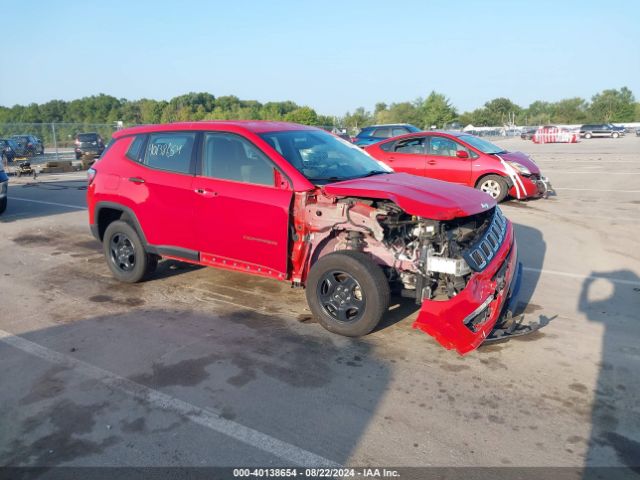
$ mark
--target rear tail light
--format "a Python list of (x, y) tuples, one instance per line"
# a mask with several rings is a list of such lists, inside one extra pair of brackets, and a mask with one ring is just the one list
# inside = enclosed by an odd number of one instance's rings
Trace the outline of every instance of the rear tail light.
[(91, 185), (94, 180), (96, 176), (97, 172), (94, 168), (89, 168), (87, 171), (87, 177), (88, 185)]

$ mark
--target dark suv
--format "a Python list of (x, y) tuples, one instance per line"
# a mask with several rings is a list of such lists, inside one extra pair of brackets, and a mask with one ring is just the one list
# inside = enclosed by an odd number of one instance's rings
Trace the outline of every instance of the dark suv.
[(26, 135), (13, 135), (10, 139), (16, 142), (18, 148), (16, 151), (16, 156), (21, 156), (30, 157), (36, 155), (40, 155), (44, 153), (44, 147), (41, 139), (33, 135), (24, 134)]
[(593, 137), (606, 137), (617, 138), (624, 135), (625, 128), (621, 126), (618, 126), (608, 123), (604, 124), (589, 124), (583, 125), (580, 129), (580, 136), (586, 139), (589, 139)]
[(517, 300), (520, 270), (513, 226), (487, 194), (467, 187), (392, 171), (360, 149), (321, 129), (283, 122), (230, 121), (148, 125), (117, 131), (107, 150), (88, 172), (87, 202), (92, 233), (102, 242), (107, 266), (118, 280), (130, 283), (141, 281), (153, 271), (161, 257), (242, 272), (289, 282), (296, 287), (305, 287), (308, 305), (320, 324), (333, 333), (358, 337), (373, 330), (388, 310), (391, 290), (403, 294), (422, 306), (413, 326), (433, 336), (446, 348), (465, 354), (480, 345), (505, 318), (509, 319)]
[(364, 147), (378, 142), (385, 139), (398, 136), (421, 131), (420, 129), (410, 124), (385, 124), (383, 125), (376, 125), (365, 127), (353, 138), (353, 143), (359, 146)]
[(14, 140), (8, 139), (0, 139), (0, 155), (4, 163), (13, 162), (16, 156), (16, 152), (17, 146)]
[(75, 146), (74, 148), (76, 161), (86, 156), (92, 158), (98, 157), (101, 155), (105, 148), (104, 142), (101, 136), (95, 132), (91, 132), (87, 133), (78, 133), (75, 138)]

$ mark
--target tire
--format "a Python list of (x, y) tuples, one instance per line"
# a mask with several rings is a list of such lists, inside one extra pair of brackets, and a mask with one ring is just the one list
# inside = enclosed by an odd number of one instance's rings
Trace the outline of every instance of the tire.
[(590, 133), (585, 133), (584, 137), (585, 139), (589, 139), (592, 138), (592, 134)]
[(6, 210), (8, 201), (7, 197), (4, 197), (4, 198), (0, 200), (0, 214), (1, 214)]
[(488, 194), (499, 203), (506, 198), (508, 191), (508, 187), (504, 178), (498, 175), (488, 175), (484, 177), (477, 183), (476, 188)]
[(612, 138), (617, 138), (619, 137), (619, 133), (617, 132), (613, 132), (612, 134)]
[(157, 264), (157, 258), (147, 253), (137, 232), (129, 223), (120, 220), (110, 223), (106, 230), (103, 239), (103, 250), (108, 265), (112, 273), (117, 280), (126, 283), (136, 283), (142, 280), (156, 268)]
[(388, 309), (390, 298), (389, 283), (382, 270), (366, 253), (352, 251), (340, 251), (323, 256), (311, 267), (306, 284), (306, 293), (307, 301), (312, 312), (322, 326), (331, 332), (346, 336), (355, 337), (366, 335), (376, 327)]

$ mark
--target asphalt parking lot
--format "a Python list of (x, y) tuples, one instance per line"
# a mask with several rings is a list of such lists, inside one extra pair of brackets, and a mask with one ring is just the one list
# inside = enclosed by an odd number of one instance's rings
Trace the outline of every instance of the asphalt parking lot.
[(7, 210), (0, 220), (0, 464), (27, 466), (276, 466), (293, 465), (414, 466), (640, 466), (640, 226), (640, 138), (629, 136), (619, 139), (594, 139), (576, 144), (537, 145), (516, 138), (499, 141), (505, 148), (523, 150), (536, 160), (557, 189), (557, 195), (545, 200), (503, 203), (504, 213), (515, 223), (524, 276), (521, 300), (528, 318), (549, 323), (533, 335), (483, 347), (463, 358), (440, 347), (432, 338), (410, 327), (417, 311), (409, 301), (396, 301), (383, 328), (361, 339), (333, 336), (311, 320), (302, 291), (276, 281), (164, 261), (150, 281), (132, 286), (117, 283), (109, 273), (98, 244), (88, 232), (83, 173), (12, 179)]

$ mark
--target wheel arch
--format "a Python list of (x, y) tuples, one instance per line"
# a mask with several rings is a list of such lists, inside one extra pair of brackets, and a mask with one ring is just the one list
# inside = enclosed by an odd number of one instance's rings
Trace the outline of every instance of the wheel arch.
[(478, 188), (481, 182), (487, 177), (493, 175), (498, 175), (506, 182), (508, 189), (512, 188), (514, 185), (512, 179), (507, 175), (503, 172), (497, 171), (485, 171), (478, 177), (474, 183), (474, 188)]
[(107, 228), (113, 221), (122, 220), (130, 224), (136, 231), (140, 237), (145, 249), (149, 246), (142, 228), (134, 212), (128, 207), (112, 202), (100, 202), (95, 206), (96, 230), (96, 234), (99, 240), (102, 241)]

